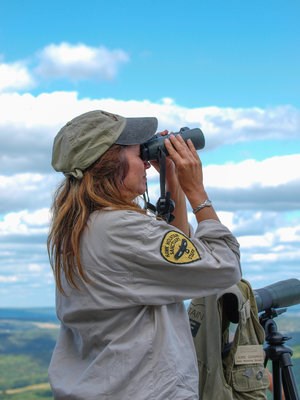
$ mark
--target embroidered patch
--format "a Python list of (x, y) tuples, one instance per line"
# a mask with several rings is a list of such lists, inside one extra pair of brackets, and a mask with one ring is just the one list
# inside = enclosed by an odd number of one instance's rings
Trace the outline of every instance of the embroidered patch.
[(163, 258), (172, 263), (179, 264), (190, 263), (201, 259), (200, 255), (199, 255), (198, 251), (192, 242), (184, 235), (176, 231), (169, 231), (164, 237), (161, 244), (161, 254)]
[(235, 356), (235, 364), (239, 365), (248, 364), (262, 364), (264, 361), (264, 353), (263, 346), (261, 345), (242, 345), (237, 347), (237, 350)]

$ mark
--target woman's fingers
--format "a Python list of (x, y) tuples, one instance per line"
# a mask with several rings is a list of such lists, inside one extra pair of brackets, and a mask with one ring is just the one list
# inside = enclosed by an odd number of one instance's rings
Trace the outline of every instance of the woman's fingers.
[(200, 161), (198, 154), (191, 140), (189, 138), (187, 142), (183, 141), (185, 140), (179, 135), (175, 136), (171, 135), (170, 138), (165, 140), (165, 144), (166, 148), (168, 150), (170, 157), (175, 161), (173, 162), (177, 163), (181, 160), (193, 161), (199, 163)]
[(197, 152), (191, 140), (185, 142), (181, 135), (172, 135), (172, 134), (166, 138), (164, 142), (169, 155), (167, 158), (168, 163), (167, 168), (167, 180), (174, 181), (175, 176), (185, 193), (190, 192), (193, 190), (197, 190), (203, 185), (202, 164)]
[(168, 134), (170, 132), (168, 130), (164, 130), (164, 131), (157, 133), (161, 136), (164, 136)]
[(164, 141), (164, 143), (169, 154), (175, 163), (179, 161), (182, 158), (184, 158), (184, 152), (183, 148), (184, 140), (182, 144), (180, 141), (180, 139), (172, 135), (169, 138)]

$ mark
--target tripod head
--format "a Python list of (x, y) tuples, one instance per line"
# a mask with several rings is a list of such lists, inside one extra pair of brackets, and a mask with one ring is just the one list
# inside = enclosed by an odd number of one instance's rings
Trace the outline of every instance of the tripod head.
[(286, 312), (286, 308), (279, 309), (269, 308), (260, 315), (259, 320), (265, 331), (265, 337), (266, 345), (264, 346), (265, 358), (264, 366), (266, 367), (269, 360), (272, 360), (272, 370), (274, 390), (274, 400), (282, 400), (282, 388), (283, 388), (286, 400), (299, 400), (299, 396), (295, 379), (292, 369), (293, 365), (291, 358), (293, 354), (293, 352), (291, 348), (285, 345), (285, 342), (292, 338), (281, 334), (278, 330), (274, 318)]
[(285, 308), (276, 309), (274, 308), (270, 308), (266, 310), (259, 316), (260, 323), (265, 329), (265, 326), (268, 320), (272, 320), (282, 314), (286, 312), (288, 310)]

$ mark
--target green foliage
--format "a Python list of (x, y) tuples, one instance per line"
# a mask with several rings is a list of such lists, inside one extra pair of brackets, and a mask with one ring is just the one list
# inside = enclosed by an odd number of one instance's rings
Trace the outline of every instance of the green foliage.
[(43, 320), (43, 323), (37, 322), (25, 321), (24, 316), (19, 320), (0, 320), (0, 400), (34, 400), (53, 399), (48, 380), (47, 370), (58, 332), (58, 324), (53, 324)]
[(53, 399), (52, 393), (50, 389), (44, 389), (46, 390), (26, 391), (20, 393), (12, 394), (10, 394), (0, 393), (0, 399), (3, 400), (36, 400)]
[(300, 343), (299, 345), (293, 346), (292, 351), (293, 349), (293, 359), (300, 359)]
[[(48, 367), (58, 332), (58, 325), (50, 311), (34, 310), (30, 310), (30, 315), (34, 315), (34, 320), (26, 320), (27, 313), (23, 313), (19, 319), (7, 318), (8, 315), (12, 316), (10, 310), (0, 320), (0, 400), (38, 400), (53, 399), (48, 380), (47, 373)], [(293, 351), (292, 361), (293, 363), (293, 372), (300, 392), (300, 331), (299, 318), (295, 318), (287, 316), (278, 318), (278, 328), (280, 332), (292, 337), (292, 339), (286, 342), (286, 346), (291, 347)], [(13, 314), (14, 318), (18, 317), (17, 310), (13, 310)], [(268, 399), (272, 399), (272, 395), (269, 392)], [(271, 370), (270, 361), (268, 365)], [(41, 320), (37, 320), (41, 315)]]
[(5, 390), (13, 388), (17, 388), (39, 383), (47, 382), (47, 366), (42, 365), (39, 358), (32, 357), (25, 355), (2, 355), (0, 359), (0, 390)]
[(21, 354), (34, 355), (35, 358), (39, 359), (42, 364), (47, 365), (49, 364), (51, 353), (55, 343), (57, 333), (57, 329), (52, 329), (40, 328), (33, 323), (16, 322), (4, 323), (0, 323), (0, 354)]

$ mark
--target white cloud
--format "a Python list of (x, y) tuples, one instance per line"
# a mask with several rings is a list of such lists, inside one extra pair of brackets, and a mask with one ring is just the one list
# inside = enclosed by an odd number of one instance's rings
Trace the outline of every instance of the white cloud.
[(3, 275), (0, 275), (0, 283), (14, 283), (18, 281), (18, 277), (14, 275), (7, 276)]
[[(266, 138), (279, 138), (283, 140), (299, 139), (300, 122), (300, 110), (289, 107), (285, 107), (267, 110), (257, 109), (252, 110), (213, 108), (198, 108), (190, 109), (177, 105), (168, 99), (158, 103), (152, 103), (146, 100), (142, 101), (120, 101), (112, 99), (78, 99), (77, 92), (55, 92), (36, 96), (31, 94), (5, 93), (0, 94), (0, 135), (1, 143), (0, 152), (1, 172), (7, 174), (12, 174), (24, 171), (33, 172), (51, 172), (51, 150), (54, 136), (67, 121), (80, 114), (93, 109), (102, 109), (115, 112), (127, 116), (135, 116), (154, 115), (158, 117), (160, 129), (178, 130), (181, 126), (199, 127), (203, 129), (206, 139), (206, 150), (227, 144)], [(235, 165), (226, 165), (230, 178), (226, 184), (226, 175), (223, 175), (223, 187), (230, 186), (233, 180), (241, 180), (240, 171), (244, 173), (244, 185), (253, 185), (256, 175), (261, 183), (264, 172), (258, 168), (264, 168), (269, 186), (272, 178), (274, 184), (279, 180), (284, 181), (285, 175), (290, 176), (297, 174), (296, 168), (280, 169), (277, 158), (258, 164), (248, 159), (241, 166), (241, 170), (237, 170)], [(236, 126), (239, 120), (249, 119), (250, 113), (253, 123), (251, 130), (246, 127)], [(218, 178), (218, 173), (214, 174), (215, 167), (211, 166), (211, 177), (215, 182)], [(269, 172), (272, 168), (271, 162), (277, 171), (271, 179)], [(231, 120), (229, 128), (224, 131), (224, 120)], [(257, 118), (258, 129), (253, 127), (256, 123)], [(293, 161), (285, 160), (286, 164)]]
[(277, 233), (279, 238), (282, 243), (289, 242), (300, 243), (300, 226), (296, 227), (285, 227), (278, 229)]
[(300, 154), (293, 154), (295, 155), (281, 156), (277, 156), (266, 159), (262, 161), (253, 160), (246, 160), (239, 163), (230, 163), (223, 165), (210, 165), (205, 168), (205, 178), (207, 183), (210, 187), (233, 188), (244, 188), (255, 187), (259, 190), (259, 187), (274, 187), (295, 181), (297, 185), (300, 183), (300, 168), (295, 168), (296, 164), (300, 166)]
[(216, 146), (221, 138), (223, 144), (234, 143), (251, 140), (299, 138), (300, 122), (300, 111), (291, 106), (278, 106), (278, 107), (262, 109), (256, 107), (252, 108), (230, 108), (208, 107), (191, 109), (186, 111), (185, 119), (186, 123), (197, 124), (202, 128), (205, 133), (209, 131), (209, 141), (206, 147), (211, 148)]
[(53, 174), (49, 175), (24, 173), (25, 174), (16, 174), (8, 176), (0, 176), (0, 214), (7, 213), (11, 211), (17, 212), (23, 210), (34, 210), (45, 207), (50, 206), (51, 198), (58, 184), (62, 177), (58, 174)]
[(43, 234), (47, 233), (48, 229), (49, 219), (49, 208), (42, 208), (29, 213), (26, 209), (19, 212), (11, 212), (6, 214), (3, 219), (0, 223), (0, 237), (7, 235), (22, 235)]
[(247, 261), (258, 262), (264, 262), (268, 261), (269, 262), (286, 263), (290, 260), (292, 260), (296, 261), (299, 259), (300, 255), (300, 251), (296, 249), (295, 248), (292, 252), (287, 249), (282, 249), (281, 253), (271, 251), (267, 253), (253, 253), (253, 254), (249, 256), (249, 260)]
[(30, 263), (28, 266), (28, 270), (29, 272), (38, 273), (42, 272), (44, 269), (44, 267), (42, 265), (34, 263)]
[[(300, 165), (300, 154), (272, 157), (261, 161), (251, 160), (247, 160), (240, 162), (221, 165), (208, 165), (203, 167), (204, 180), (207, 192), (219, 210), (224, 211), (237, 210), (241, 209), (246, 210), (275, 210), (300, 209), (300, 168), (295, 168), (295, 165)], [(148, 176), (148, 180), (150, 184), (149, 194), (152, 199), (159, 195), (159, 186), (157, 182), (157, 176), (154, 171), (149, 170)]]
[(121, 64), (128, 62), (129, 58), (128, 54), (124, 51), (119, 49), (114, 50), (110, 50), (103, 46), (97, 47), (91, 47), (84, 44), (78, 44), (74, 45), (64, 42), (57, 45), (53, 44), (46, 46), (39, 54), (39, 64), (36, 68), (36, 73), (42, 77), (47, 79), (60, 78), (67, 78), (71, 80), (92, 79), (113, 79), (116, 75)]
[(255, 247), (260, 249), (263, 248), (265, 249), (270, 247), (273, 246), (274, 242), (274, 233), (270, 234), (268, 231), (267, 233), (263, 235), (259, 235), (243, 236), (239, 238), (239, 241), (243, 249), (251, 248)]
[(0, 92), (9, 92), (15, 90), (23, 90), (32, 88), (38, 85), (40, 78), (48, 80), (59, 79), (65, 79), (70, 81), (89, 80), (111, 80), (115, 78), (122, 64), (129, 62), (130, 58), (128, 53), (121, 49), (109, 49), (103, 46), (95, 47), (88, 46), (84, 44), (72, 44), (64, 42), (59, 44), (50, 44), (37, 53), (36, 56), (29, 56), (27, 61), (19, 60), (9, 63), (3, 62), (3, 58), (0, 59)]
[(16, 62), (10, 64), (4, 63), (0, 63), (0, 91), (6, 90), (19, 89), (26, 89), (30, 88), (34, 86), (34, 80), (30, 72), (25, 64), (21, 62)]

